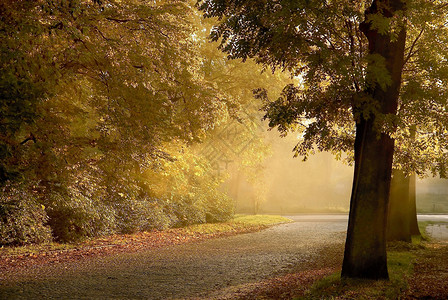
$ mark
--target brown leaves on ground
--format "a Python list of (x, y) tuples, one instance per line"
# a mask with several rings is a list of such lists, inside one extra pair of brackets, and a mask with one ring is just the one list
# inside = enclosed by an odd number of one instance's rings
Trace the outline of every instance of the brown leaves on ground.
[(297, 297), (304, 296), (311, 286), (317, 281), (334, 273), (339, 270), (342, 262), (337, 248), (331, 247), (327, 247), (318, 252), (320, 259), (309, 266), (307, 270), (302, 271), (268, 279), (263, 281), (252, 284), (250, 284), (250, 288), (243, 289), (239, 292), (237, 291), (232, 299), (248, 300), (263, 299), (292, 299)]
[(409, 281), (409, 288), (406, 294), (406, 299), (448, 299), (448, 244), (429, 244), (425, 250), (418, 254), (414, 268), (414, 272), (413, 276)]
[(232, 299), (246, 300), (265, 299), (292, 299), (299, 296), (303, 296), (314, 282), (337, 271), (333, 268), (325, 268), (321, 269), (314, 269), (292, 274), (290, 274), (265, 280), (261, 282), (255, 283), (250, 285), (250, 289), (248, 289), (237, 291), (232, 295)]
[(214, 299), (212, 300), (249, 300), (272, 299), (280, 300), (293, 299), (304, 296), (315, 282), (340, 270), (342, 262), (341, 251), (338, 246), (329, 246), (319, 250), (318, 255), (319, 259), (310, 261), (308, 266), (302, 267), (291, 273), (280, 275), (257, 282), (248, 283), (236, 286), (232, 286), (221, 290), (218, 290), (204, 297), (194, 297), (190, 300)]
[(158, 231), (142, 232), (130, 234), (113, 235), (71, 245), (63, 245), (57, 248), (54, 244), (48, 245), (43, 245), (36, 247), (25, 247), (19, 251), (11, 251), (11, 248), (4, 248), (0, 249), (0, 280), (6, 278), (11, 274), (23, 269), (40, 265), (61, 263), (74, 261), (78, 261), (89, 258), (104, 256), (127, 252), (134, 252), (168, 246), (200, 241), (207, 239), (257, 231), (267, 227), (265, 226), (243, 226), (235, 224), (226, 224), (226, 231), (207, 233), (199, 232), (185, 228), (181, 228)]
[[(134, 252), (168, 246), (200, 241), (207, 239), (256, 231), (266, 227), (259, 226), (245, 227), (233, 226), (224, 232), (205, 233), (182, 228), (122, 235), (113, 235), (59, 248), (54, 245), (44, 245), (36, 248), (26, 247), (20, 251), (10, 251), (11, 249), (0, 249), (0, 280), (6, 278), (12, 273), (28, 268), (48, 264), (56, 264), (127, 252)], [(230, 290), (219, 291), (211, 298), (216, 299), (290, 299), (294, 297), (303, 296), (314, 282), (337, 271), (341, 263), (340, 258), (331, 247), (319, 253), (320, 259), (306, 270), (298, 270), (294, 273), (279, 276), (261, 281), (234, 287)], [(408, 282), (409, 288), (402, 297), (406, 299), (448, 299), (448, 243), (443, 243), (428, 244), (426, 248), (418, 251), (413, 275)]]

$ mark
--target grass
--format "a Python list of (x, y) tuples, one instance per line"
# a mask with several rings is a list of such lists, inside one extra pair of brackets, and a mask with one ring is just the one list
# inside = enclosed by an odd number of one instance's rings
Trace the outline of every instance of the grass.
[(430, 225), (434, 224), (435, 223), (431, 221), (419, 221), (418, 224), (419, 230), (421, 234), (421, 238), (426, 241), (428, 241), (430, 239), (428, 235), (427, 234), (426, 228)]
[(426, 228), (431, 225), (438, 224), (446, 224), (448, 227), (448, 223), (428, 221), (419, 222), (419, 228), (422, 236), (412, 236), (412, 243), (396, 242), (388, 244), (388, 267), (390, 280), (381, 280), (341, 279), (339, 273), (335, 273), (316, 282), (310, 289), (305, 296), (298, 299), (398, 299), (408, 287), (408, 278), (412, 277), (416, 255), (416, 250), (425, 250), (424, 242), (430, 241), (430, 237), (426, 234)]
[(415, 260), (415, 255), (410, 252), (401, 252), (393, 251), (388, 253), (388, 267), (390, 276), (390, 280), (373, 280), (357, 279), (341, 278), (339, 272), (331, 275), (315, 283), (304, 297), (298, 299), (388, 299), (398, 299), (401, 294), (407, 289), (407, 278), (412, 275), (413, 269), (413, 264)]
[(293, 220), (277, 215), (235, 215), (235, 216), (231, 221), (231, 223), (245, 224), (249, 225), (264, 226), (268, 226), (283, 223), (291, 222)]
[(190, 226), (184, 228), (187, 232), (192, 233), (206, 234), (221, 233), (230, 232), (253, 229), (253, 230), (287, 222), (291, 222), (291, 220), (287, 218), (276, 215), (235, 215), (235, 217), (227, 222), (221, 223), (210, 223), (190, 225)]

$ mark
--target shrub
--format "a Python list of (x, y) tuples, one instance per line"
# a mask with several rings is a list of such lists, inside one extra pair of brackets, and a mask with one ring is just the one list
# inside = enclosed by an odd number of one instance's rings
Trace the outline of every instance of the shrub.
[(163, 161), (155, 168), (149, 169), (145, 171), (145, 177), (151, 180), (148, 185), (150, 193), (163, 200), (164, 210), (169, 217), (174, 228), (193, 224), (209, 222), (219, 222), (228, 220), (232, 217), (234, 208), (233, 201), (224, 193), (220, 191), (221, 185), (223, 178), (217, 177), (207, 159), (196, 154), (190, 149), (186, 147), (182, 147), (173, 151), (173, 160), (167, 160)]
[(52, 229), (55, 239), (62, 242), (73, 242), (86, 237), (91, 237), (98, 236), (114, 232), (116, 226), (115, 219), (114, 210), (109, 207), (96, 198), (90, 198), (73, 189), (64, 191), (53, 191), (45, 197), (44, 201), (46, 202), (47, 209), (47, 213), (49, 217), (48, 223)]
[(195, 193), (184, 195), (173, 195), (169, 200), (165, 200), (166, 211), (172, 221), (174, 227), (180, 227), (195, 224), (222, 222), (229, 220), (234, 215), (234, 206), (232, 200), (225, 194), (217, 190), (217, 187), (209, 189), (196, 189)]
[(147, 196), (140, 199), (136, 199), (132, 197), (126, 197), (118, 195), (119, 196), (114, 198), (113, 205), (115, 212), (117, 223), (117, 231), (121, 233), (131, 233), (139, 231), (145, 231), (155, 229), (165, 229), (172, 226), (172, 221), (163, 209), (163, 208), (158, 199), (149, 199)]
[(227, 221), (233, 217), (234, 213), (234, 205), (232, 199), (224, 193), (215, 190), (215, 193), (207, 198), (205, 201), (206, 221), (207, 223), (223, 222)]
[(180, 227), (189, 225), (194, 224), (200, 224), (206, 222), (205, 215), (205, 211), (201, 203), (189, 195), (173, 195), (170, 200), (166, 200), (166, 210), (170, 216), (174, 227)]
[(12, 186), (8, 184), (2, 188), (0, 199), (0, 245), (19, 245), (48, 242), (52, 240), (51, 229), (45, 225), (48, 218), (45, 211), (45, 207), (39, 204), (34, 198), (34, 194), (23, 186)]

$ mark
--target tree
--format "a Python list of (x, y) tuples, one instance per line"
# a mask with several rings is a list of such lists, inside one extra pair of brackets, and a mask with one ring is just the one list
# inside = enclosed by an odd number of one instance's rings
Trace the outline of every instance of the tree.
[[(241, 109), (252, 95), (250, 90), (241, 88), (247, 84), (234, 70), (240, 71), (248, 77), (260, 71), (249, 66), (239, 69), (239, 63), (227, 63), (222, 55), (204, 43), (202, 18), (188, 1), (166, 0), (147, 2), (123, 1), (50, 1), (18, 1), (11, 3), (1, 2), (2, 13), (0, 35), (2, 39), (0, 86), (0, 185), (5, 185), (12, 196), (6, 195), (0, 203), (0, 222), (13, 218), (17, 210), (24, 210), (23, 216), (32, 215), (36, 206), (42, 214), (30, 227), (43, 228), (42, 236), (48, 237), (49, 224), (56, 239), (70, 241), (81, 237), (183, 225), (194, 223), (221, 221), (229, 218), (233, 212), (231, 200), (220, 189), (221, 178), (214, 175), (207, 157), (193, 153), (193, 146), (216, 135), (216, 129), (232, 119), (241, 121)], [(262, 157), (263, 144), (259, 140), (251, 151), (252, 158)], [(14, 202), (16, 209), (2, 209)], [(4, 241), (14, 241), (14, 237), (5, 237)]]
[[(410, 162), (408, 157), (401, 152), (405, 149), (400, 149), (400, 145), (397, 147), (399, 152), (395, 156), (395, 165), (399, 167), (401, 161), (401, 169), (394, 169), (392, 174), (391, 189), (389, 200), (388, 216), (387, 237), (388, 241), (400, 241), (411, 242), (413, 235), (421, 236), (418, 226), (416, 204), (416, 180), (415, 169), (409, 166)], [(411, 134), (406, 140), (411, 142), (415, 140), (416, 132), (416, 127), (412, 126), (410, 130)], [(412, 173), (408, 174), (405, 171), (406, 169)], [(408, 149), (407, 154), (413, 150)], [(406, 163), (408, 168), (404, 168)]]
[(391, 182), (391, 188), (389, 200), (387, 236), (388, 241), (397, 241), (412, 242), (412, 236), (421, 236), (418, 226), (416, 208), (416, 186), (415, 184), (416, 178), (415, 174), (407, 175), (401, 170), (394, 169)]
[(410, 232), (411, 236), (421, 236), (421, 233), (418, 224), (417, 216), (416, 195), (416, 176), (417, 175), (414, 174), (410, 175), (410, 177), (409, 182), (410, 180), (409, 189), (409, 201), (410, 207), (409, 211), (410, 217)]
[[(197, 145), (198, 153), (207, 157), (211, 160), (217, 173), (229, 175), (230, 179), (226, 182), (233, 187), (231, 194), (237, 208), (240, 204), (239, 201), (253, 201), (254, 213), (258, 213), (258, 207), (265, 197), (264, 162), (269, 155), (269, 147), (265, 141), (264, 125), (261, 119), (263, 115), (261, 111), (262, 103), (253, 102), (253, 90), (263, 87), (273, 95), (279, 93), (285, 84), (292, 82), (286, 74), (278, 73), (263, 72), (262, 66), (256, 64), (252, 59), (243, 63), (241, 60), (228, 60), (225, 54), (217, 49), (218, 43), (210, 43), (208, 38), (212, 25), (210, 20), (203, 19), (205, 29), (201, 38), (201, 55), (203, 59), (203, 65), (202, 69), (205, 74), (205, 78), (213, 85), (217, 96), (224, 100), (229, 108), (228, 114), (209, 131), (203, 142)], [(253, 193), (244, 199), (238, 199), (239, 182), (245, 179), (253, 189)]]
[[(415, 116), (428, 113), (425, 103), (442, 102), (443, 97), (431, 97), (422, 92), (428, 85), (425, 80), (432, 76), (441, 76), (442, 72), (431, 71), (427, 64), (433, 55), (425, 57), (419, 47), (426, 48), (423, 43), (418, 42), (422, 37), (417, 28), (428, 22), (440, 25), (435, 29), (438, 42), (444, 39), (444, 18), (433, 12), (444, 7), (433, 1), (273, 1), (266, 3), (262, 1), (228, 1), (206, 0), (199, 3), (206, 17), (217, 17), (217, 24), (211, 36), (213, 40), (221, 40), (220, 48), (228, 54), (229, 58), (255, 58), (258, 63), (277, 69), (289, 71), (293, 76), (301, 76), (304, 84), (286, 86), (281, 95), (276, 101), (270, 101), (263, 90), (256, 95), (266, 101), (266, 116), (270, 121), (271, 128), (277, 126), (283, 134), (299, 129), (303, 130), (303, 140), (295, 148), (298, 154), (305, 156), (313, 152), (316, 146), (318, 150), (341, 151), (354, 151), (355, 173), (352, 192), (349, 225), (342, 273), (343, 277), (388, 278), (385, 245), (387, 211), (394, 150), (394, 139), (408, 131), (412, 121), (404, 116)], [(434, 125), (442, 110), (433, 109), (426, 117)], [(435, 127), (441, 135), (447, 122)], [(402, 68), (413, 65), (412, 72)], [(439, 90), (439, 86), (432, 86), (432, 91)], [(441, 51), (438, 55), (445, 57), (445, 52)], [(411, 95), (411, 89), (419, 92)], [(430, 37), (425, 33), (425, 39)]]
[[(445, 177), (446, 163), (446, 133), (448, 121), (446, 111), (447, 87), (440, 83), (448, 81), (448, 74), (445, 62), (448, 56), (445, 45), (447, 33), (446, 19), (447, 15), (447, 5), (442, 1), (413, 1), (408, 3), (409, 19), (407, 49), (408, 49), (403, 70), (403, 81), (398, 112), (398, 130), (393, 134), (396, 141), (396, 149), (394, 159), (394, 168), (401, 174), (396, 177), (409, 182), (409, 199), (403, 198), (399, 201), (391, 200), (390, 209), (396, 212), (409, 211), (410, 219), (404, 215), (400, 218), (404, 220), (408, 219), (410, 222), (401, 222), (401, 226), (388, 227), (396, 233), (390, 235), (400, 239), (410, 240), (410, 236), (403, 236), (404, 231), (413, 235), (419, 235), (416, 213), (415, 192), (415, 182), (416, 176), (425, 177), (429, 175)], [(390, 220), (391, 223), (397, 224), (394, 220)], [(402, 205), (408, 203), (407, 207)]]
[[(385, 239), (387, 219), (387, 214), (394, 147), (394, 140), (387, 132), (382, 132), (376, 128), (376, 114), (366, 114), (365, 108), (361, 108), (360, 119), (356, 120), (355, 157), (355, 168), (347, 238), (341, 275), (345, 277), (388, 278), (386, 246)], [(404, 12), (404, 2), (398, 1), (373, 1), (372, 5), (366, 10), (365, 22), (361, 23), (360, 28), (367, 38), (369, 46), (369, 54), (373, 57), (383, 60), (390, 82), (385, 86), (377, 79), (367, 85), (366, 93), (373, 101), (369, 103), (356, 103), (354, 109), (359, 105), (374, 105), (379, 111), (382, 116), (395, 116), (397, 112), (399, 94), (401, 85), (402, 69), (404, 62), (406, 35), (404, 20), (399, 20), (395, 40), (392, 40), (391, 33), (383, 32), (368, 20), (374, 17), (379, 17), (390, 22), (391, 18), (399, 19), (399, 14)], [(368, 67), (374, 67), (375, 62), (371, 62)]]
[(10, 179), (19, 180), (23, 177), (20, 168), (20, 157), (28, 143), (36, 142), (35, 137), (26, 127), (32, 124), (40, 116), (37, 107), (53, 90), (52, 86), (58, 78), (58, 72), (52, 72), (51, 63), (53, 51), (50, 47), (43, 47), (44, 41), (41, 34), (46, 28), (34, 18), (28, 18), (30, 14), (35, 13), (34, 9), (37, 4), (26, 1), (16, 1), (11, 3), (2, 1), (0, 7), (2, 14), (0, 21), (0, 37), (3, 42), (0, 46), (0, 170), (0, 186)]
[(160, 1), (151, 4), (128, 1), (19, 1), (11, 4), (2, 2), (1, 34), (2, 38), (0, 93), (2, 100), (0, 120), (0, 184), (7, 180), (26, 182), (28, 191), (45, 206), (53, 232), (60, 239), (71, 239), (77, 236), (106, 233), (116, 229), (117, 220), (124, 214), (118, 209), (137, 206), (146, 211), (147, 219), (151, 217), (153, 202), (159, 201), (149, 196), (153, 178), (142, 179), (142, 172), (149, 167), (155, 168), (164, 160), (173, 161), (165, 146), (167, 142), (192, 143), (199, 141), (227, 109), (223, 101), (214, 95), (212, 85), (205, 80), (195, 39), (196, 27), (191, 23), (195, 13), (188, 4), (182, 1)]

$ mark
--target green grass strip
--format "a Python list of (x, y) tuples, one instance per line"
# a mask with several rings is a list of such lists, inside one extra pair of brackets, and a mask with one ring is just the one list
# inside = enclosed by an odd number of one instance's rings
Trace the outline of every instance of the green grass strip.
[(401, 252), (393, 251), (388, 253), (388, 265), (390, 280), (375, 280), (355, 279), (341, 278), (339, 272), (335, 273), (316, 282), (310, 289), (305, 296), (297, 299), (333, 299), (337, 297), (339, 299), (398, 299), (401, 294), (407, 289), (407, 278), (412, 275), (415, 256), (413, 253), (407, 251)]

